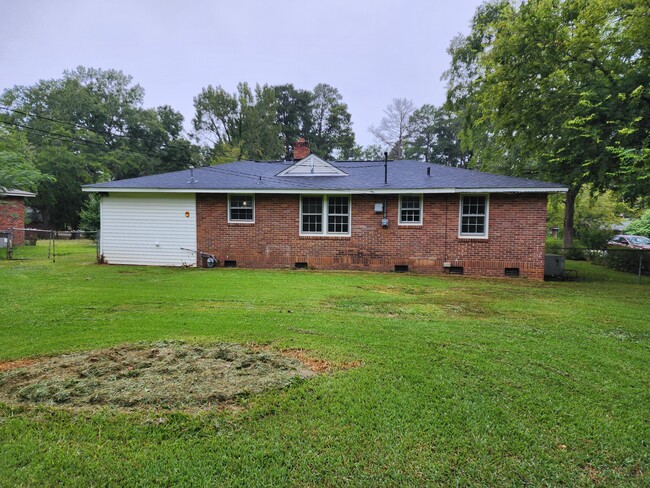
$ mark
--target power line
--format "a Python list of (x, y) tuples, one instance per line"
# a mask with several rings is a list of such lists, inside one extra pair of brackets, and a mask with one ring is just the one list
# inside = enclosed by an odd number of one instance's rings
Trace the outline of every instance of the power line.
[(54, 132), (36, 128), (14, 122), (0, 120), (1, 123), (41, 134), (42, 136), (57, 139), (68, 142), (90, 144), (98, 146), (107, 151), (121, 151), (141, 156), (149, 157), (153, 157), (153, 154), (124, 147), (113, 148), (108, 146), (107, 143), (103, 143), (92, 141), (88, 139), (58, 134), (54, 133)]
[(151, 157), (151, 155), (143, 152), (136, 151), (126, 148), (113, 148), (109, 147), (104, 143), (99, 143), (91, 140), (75, 138), (71, 136), (61, 135), (48, 131), (27, 126), (13, 122), (9, 122), (0, 120), (0, 123), (17, 127), (30, 131), (39, 133), (42, 137), (46, 137), (63, 141), (75, 144), (81, 143), (95, 145), (106, 151), (122, 151), (140, 156)]
[[(118, 134), (108, 131), (101, 131), (95, 130), (83, 125), (57, 119), (31, 112), (15, 109), (0, 104), (0, 109), (24, 115), (30, 117), (34, 117), (56, 123), (68, 125), (78, 129), (86, 130), (102, 137), (124, 138), (133, 143), (137, 141), (127, 134)], [(176, 146), (173, 140), (163, 144), (166, 147), (174, 147), (181, 148), (180, 146)]]
[[(80, 139), (69, 136), (57, 134), (47, 130), (39, 129), (14, 122), (11, 122), (0, 120), (0, 123), (17, 127), (41, 134), (43, 136), (61, 140), (66, 142), (90, 144), (96, 145), (107, 151), (114, 150), (119, 150), (142, 156), (151, 156), (147, 154), (139, 151), (137, 151), (123, 148), (113, 149), (104, 144), (84, 139)], [(229, 169), (211, 166), (203, 167), (201, 169), (213, 170), (236, 176), (250, 178), (259, 181), (261, 175), (257, 175)], [(262, 178), (272, 181), (286, 183), (284, 180), (271, 176), (262, 176)], [(300, 187), (307, 188), (309, 187), (297, 185)]]
[(45, 136), (58, 139), (69, 142), (78, 143), (93, 144), (101, 147), (105, 149), (108, 149), (105, 144), (100, 143), (86, 139), (75, 138), (71, 136), (68, 136), (41, 129), (39, 129), (14, 122), (10, 122), (2, 120), (0, 120), (0, 123), (7, 125), (18, 127), (23, 129), (39, 133)]
[[(197, 168), (200, 169), (204, 169), (221, 172), (232, 175), (237, 176), (253, 179), (257, 181), (266, 180), (273, 182), (279, 183), (286, 184), (288, 180), (284, 180), (279, 178), (275, 176), (268, 176), (256, 174), (247, 173), (231, 169), (225, 168), (218, 166), (206, 166), (208, 167)], [(312, 189), (314, 188), (312, 186), (304, 185), (300, 185), (298, 181), (294, 182), (299, 184), (296, 185), (297, 188)]]
[[(41, 134), (45, 137), (48, 137), (74, 143), (92, 144), (108, 151), (113, 150), (118, 150), (142, 156), (152, 157), (151, 154), (140, 151), (127, 148), (114, 148), (108, 147), (106, 143), (101, 143), (82, 138), (57, 134), (51, 131), (36, 128), (14, 122), (4, 121), (0, 120), (0, 123), (17, 127)], [(63, 124), (87, 131), (100, 136), (108, 135), (128, 139), (130, 143), (135, 141), (127, 135), (108, 133), (104, 133), (91, 129), (80, 124), (60, 120), (34, 113), (24, 111), (0, 105), (0, 109), (28, 116), (30, 116), (56, 123)], [(265, 176), (224, 168), (217, 166), (207, 166), (199, 169), (206, 169), (251, 179), (258, 181), (261, 179), (278, 183), (286, 184), (287, 181), (274, 176)], [(312, 189), (313, 187), (299, 183), (294, 181), (295, 186), (299, 188)], [(362, 166), (355, 166), (355, 168), (377, 167), (376, 163)], [(173, 146), (173, 140), (172, 142), (164, 145), (168, 147)], [(273, 163), (267, 161), (264, 163)]]

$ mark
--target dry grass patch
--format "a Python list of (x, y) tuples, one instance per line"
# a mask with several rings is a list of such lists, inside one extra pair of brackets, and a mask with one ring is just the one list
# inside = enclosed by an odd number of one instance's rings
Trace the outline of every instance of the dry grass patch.
[(224, 404), (236, 398), (275, 388), (283, 388), (294, 382), (328, 370), (324, 362), (309, 359), (305, 354), (280, 352), (234, 344), (191, 345), (180, 342), (163, 342), (152, 344), (124, 345), (107, 349), (69, 354), (36, 360), (12, 361), (4, 364), (4, 371), (0, 368), (0, 401), (16, 404), (43, 404), (76, 407), (109, 406), (123, 409), (156, 408), (178, 409), (185, 408), (207, 408)]
[(310, 356), (308, 351), (301, 349), (284, 349), (279, 352), (285, 357), (296, 359), (311, 369), (315, 373), (322, 374), (331, 372), (335, 370), (345, 370), (361, 366), (361, 361), (352, 361), (340, 363), (333, 363), (329, 361), (314, 358)]

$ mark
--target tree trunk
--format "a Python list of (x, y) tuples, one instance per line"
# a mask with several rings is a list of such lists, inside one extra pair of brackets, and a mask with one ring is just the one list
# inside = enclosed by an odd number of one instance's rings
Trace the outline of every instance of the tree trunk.
[(570, 186), (566, 194), (565, 207), (564, 229), (563, 238), (563, 244), (565, 248), (569, 248), (573, 246), (574, 223), (575, 203), (577, 195), (580, 189), (580, 186)]

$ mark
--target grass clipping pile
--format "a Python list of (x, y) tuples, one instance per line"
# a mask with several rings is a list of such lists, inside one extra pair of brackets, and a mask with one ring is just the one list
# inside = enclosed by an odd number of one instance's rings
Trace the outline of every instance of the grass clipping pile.
[(42, 404), (77, 407), (109, 406), (124, 409), (155, 408), (175, 409), (188, 408), (206, 408), (226, 404), (239, 397), (243, 397), (270, 389), (286, 387), (293, 382), (313, 376), (316, 371), (297, 359), (276, 352), (248, 348), (238, 344), (191, 345), (172, 342), (144, 345), (128, 345), (90, 352), (77, 353), (41, 359), (29, 363), (22, 361), (0, 373), (0, 400), (7, 403)]

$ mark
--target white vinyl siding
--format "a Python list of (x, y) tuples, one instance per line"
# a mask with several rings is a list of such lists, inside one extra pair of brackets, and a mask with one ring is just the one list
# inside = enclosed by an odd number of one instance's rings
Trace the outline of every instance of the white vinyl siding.
[(163, 196), (152, 194), (120, 194), (112, 193), (102, 198), (101, 209), (101, 232), (100, 253), (108, 264), (156, 265), (169, 266), (195, 266), (197, 256), (192, 251), (196, 250), (196, 199), (194, 194), (167, 194)]

